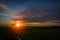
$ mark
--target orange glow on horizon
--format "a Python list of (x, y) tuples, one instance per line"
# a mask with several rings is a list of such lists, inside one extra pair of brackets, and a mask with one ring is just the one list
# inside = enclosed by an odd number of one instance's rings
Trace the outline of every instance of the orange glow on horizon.
[(14, 33), (18, 33), (23, 31), (25, 27), (25, 23), (22, 21), (16, 21), (12, 23), (11, 26), (12, 30)]

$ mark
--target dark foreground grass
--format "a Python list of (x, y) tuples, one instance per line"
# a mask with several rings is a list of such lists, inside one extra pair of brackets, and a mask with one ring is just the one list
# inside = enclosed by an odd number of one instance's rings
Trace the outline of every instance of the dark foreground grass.
[[(22, 40), (60, 40), (60, 27), (29, 27), (25, 29), (24, 32), (25, 32), (23, 36)], [(13, 33), (10, 33), (6, 30), (10, 29), (5, 27), (0, 27), (0, 40), (18, 40), (16, 39), (18, 38), (13, 35), (11, 34)], [(20, 36), (20, 35), (19, 34), (19, 36)]]
[(33, 28), (27, 28), (26, 31), (27, 32), (24, 37), (24, 40), (60, 40), (60, 28), (58, 27), (54, 27), (56, 28), (52, 27), (51, 28), (45, 27), (37, 27)]

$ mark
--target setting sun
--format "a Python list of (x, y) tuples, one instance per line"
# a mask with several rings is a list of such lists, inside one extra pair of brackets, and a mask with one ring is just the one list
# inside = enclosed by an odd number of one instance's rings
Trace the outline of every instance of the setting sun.
[(23, 25), (20, 23), (16, 23), (16, 27), (19, 27)]
[(17, 23), (16, 26), (19, 27), (20, 25), (21, 24)]
[(18, 33), (23, 31), (25, 27), (25, 25), (26, 25), (24, 21), (18, 20), (20, 21), (16, 20), (18, 21), (13, 21), (11, 25), (12, 30), (14, 33)]

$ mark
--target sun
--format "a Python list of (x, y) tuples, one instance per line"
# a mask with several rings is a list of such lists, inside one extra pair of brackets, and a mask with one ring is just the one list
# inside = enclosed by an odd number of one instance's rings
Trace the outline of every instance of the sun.
[(12, 26), (17, 27), (21, 27), (25, 25), (23, 21), (13, 21), (11, 25)]
[(16, 23), (16, 27), (18, 27), (22, 26), (21, 23)]
[(25, 25), (26, 25), (24, 21), (13, 21), (11, 25), (12, 32), (14, 33), (18, 33), (23, 32), (24, 28), (25, 30)]

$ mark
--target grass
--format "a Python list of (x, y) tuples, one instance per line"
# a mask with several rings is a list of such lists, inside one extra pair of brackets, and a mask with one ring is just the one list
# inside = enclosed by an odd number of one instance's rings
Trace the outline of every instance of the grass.
[[(24, 30), (24, 34), (22, 36), (23, 38), (21, 39), (26, 40), (60, 40), (60, 27), (29, 27)], [(7, 32), (8, 28), (3, 27), (1, 28), (0, 29), (0, 40), (4, 39), (5, 40), (17, 40), (17, 38), (13, 36), (10, 35), (13, 34), (8, 32), (8, 30)], [(19, 34), (19, 36), (20, 36), (20, 35)]]

